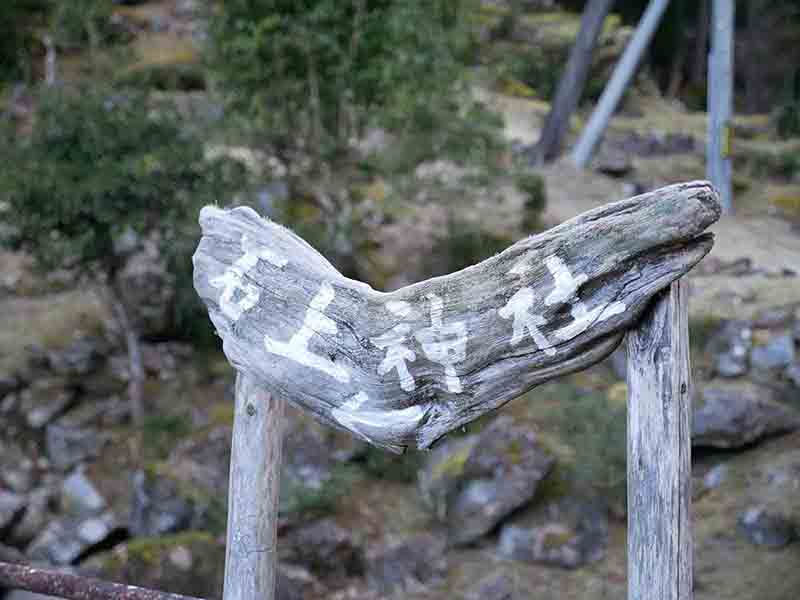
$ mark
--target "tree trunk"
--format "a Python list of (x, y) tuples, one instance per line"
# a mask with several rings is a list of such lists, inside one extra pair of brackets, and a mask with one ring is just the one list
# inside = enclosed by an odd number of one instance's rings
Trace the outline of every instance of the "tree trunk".
[(106, 288), (106, 292), (114, 317), (124, 336), (129, 363), (129, 373), (128, 396), (132, 424), (137, 428), (141, 428), (144, 420), (143, 393), (144, 372), (142, 359), (141, 346), (139, 336), (130, 318), (126, 307), (115, 287), (110, 283)]
[(565, 135), (568, 130), (570, 118), (577, 107), (585, 86), (594, 50), (606, 17), (614, 4), (614, 0), (590, 0), (583, 12), (580, 30), (571, 51), (569, 59), (561, 79), (533, 157), (534, 162), (539, 164), (558, 158)]

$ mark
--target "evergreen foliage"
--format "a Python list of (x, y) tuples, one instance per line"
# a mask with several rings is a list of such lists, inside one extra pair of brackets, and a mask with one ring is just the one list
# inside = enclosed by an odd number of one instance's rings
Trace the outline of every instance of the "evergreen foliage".
[(72, 267), (86, 273), (112, 275), (121, 265), (121, 257), (116, 254), (114, 240), (130, 229), (142, 237), (152, 236), (161, 241), (165, 256), (180, 280), (177, 289), (193, 296), (190, 280), (190, 256), (197, 237), (196, 215), (202, 205), (226, 200), (226, 195), (244, 183), (242, 167), (229, 160), (205, 160), (202, 140), (186, 126), (171, 105), (154, 103), (142, 92), (87, 88), (77, 92), (66, 89), (42, 93), (30, 140), (12, 143), (13, 133), (6, 130), (0, 165), (0, 191), (12, 216), (9, 244), (29, 250), (42, 268)]

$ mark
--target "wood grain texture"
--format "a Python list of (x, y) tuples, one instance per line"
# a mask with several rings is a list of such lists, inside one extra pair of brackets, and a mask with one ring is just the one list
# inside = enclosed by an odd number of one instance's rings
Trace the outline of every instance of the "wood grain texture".
[(677, 281), (658, 297), (639, 323), (628, 335), (628, 384), (629, 388), (627, 449), (628, 495), (628, 600), (692, 600), (692, 544), (690, 522), (691, 494), (691, 388), (688, 329), (688, 283)]
[(266, 392), (253, 377), (239, 372), (237, 376), (229, 487), (227, 537), (223, 600), (274, 600), (277, 562), (276, 546), (279, 490), (285, 403)]
[(544, 381), (591, 366), (612, 352), (655, 294), (691, 269), (712, 248), (712, 235), (703, 233), (721, 214), (716, 194), (706, 181), (671, 186), (591, 210), (546, 232), (520, 241), (496, 256), (457, 272), (384, 293), (345, 277), (301, 238), (243, 206), (232, 210), (204, 207), (199, 218), (204, 233), (194, 257), (194, 287), (205, 302), (231, 364), (286, 400), (310, 412), (324, 422), (348, 430), (375, 445), (397, 451), (408, 445), (428, 447), (444, 434), (483, 415)]

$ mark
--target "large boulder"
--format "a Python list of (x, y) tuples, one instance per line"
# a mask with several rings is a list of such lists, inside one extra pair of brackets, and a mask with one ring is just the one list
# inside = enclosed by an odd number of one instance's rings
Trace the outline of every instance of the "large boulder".
[(280, 539), (279, 548), (282, 559), (289, 563), (298, 564), (308, 568), (317, 576), (334, 576), (343, 577), (363, 574), (363, 550), (356, 542), (351, 531), (339, 525), (331, 518), (324, 518), (299, 527)]
[(529, 428), (515, 424), (511, 417), (504, 416), (498, 418), (479, 434), (447, 442), (433, 452), (420, 474), (419, 489), (423, 502), (447, 525), (449, 541), (456, 545), (470, 544), (490, 532), (506, 517), (533, 498), (539, 484), (553, 467), (555, 460), (539, 442), (535, 433)]
[(567, 497), (538, 507), (527, 514), (503, 526), (501, 531), (498, 549), (501, 556), (512, 559), (567, 568), (575, 568), (603, 559), (608, 541), (608, 522), (606, 508), (602, 502), (573, 497)]
[(388, 595), (395, 593), (414, 590), (433, 583), (445, 575), (447, 568), (444, 539), (430, 534), (419, 534), (411, 538), (400, 542), (390, 542), (373, 550), (367, 558), (366, 574), (371, 586)]
[(751, 444), (768, 436), (791, 431), (800, 427), (800, 415), (784, 404), (778, 402), (773, 391), (769, 388), (745, 381), (735, 382), (712, 382), (703, 387), (696, 401), (693, 420), (692, 441), (694, 446), (706, 446), (718, 448), (738, 448)]

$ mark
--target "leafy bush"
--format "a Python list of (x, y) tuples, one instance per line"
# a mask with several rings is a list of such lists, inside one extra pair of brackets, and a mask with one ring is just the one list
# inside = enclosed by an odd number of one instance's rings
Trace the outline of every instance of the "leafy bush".
[(111, 18), (112, 14), (113, 4), (111, 0), (70, 0), (55, 3), (51, 20), (51, 27), (56, 45), (63, 49), (97, 48), (119, 39), (122, 33), (113, 26)]
[(334, 0), (272, 1), (231, 0), (222, 4), (211, 19), (212, 48), (211, 63), (223, 90), (227, 90), (232, 103), (260, 121), (276, 145), (284, 148), (301, 147), (307, 152), (330, 158), (377, 117), (403, 125), (411, 114), (439, 103), (445, 91), (464, 74), (459, 58), (471, 42), (463, 21), (466, 1), (374, 0), (357, 3), (342, 3)]
[(34, 27), (42, 25), (45, 19), (49, 5), (49, 0), (4, 0), (0, 5), (0, 82), (25, 79), (30, 65), (30, 57), (38, 43), (34, 34)]
[[(1, 151), (0, 190), (13, 216), (12, 244), (25, 247), (43, 268), (72, 267), (89, 274), (100, 273), (113, 278), (123, 259), (115, 253), (114, 240), (131, 229), (141, 237), (151, 236), (161, 241), (164, 255), (174, 270), (186, 277), (191, 269), (190, 255), (197, 237), (196, 213), (202, 205), (222, 200), (244, 182), (240, 165), (229, 160), (205, 161), (202, 141), (184, 124), (172, 105), (152, 103), (145, 94), (131, 90), (83, 89), (78, 92), (67, 90), (45, 91), (40, 98), (31, 138), (23, 143), (10, 137)], [(191, 295), (190, 305), (197, 305), (191, 285), (184, 280), (177, 292)]]
[(800, 100), (795, 100), (784, 104), (778, 107), (773, 115), (773, 120), (779, 137), (783, 139), (794, 137), (800, 137)]

